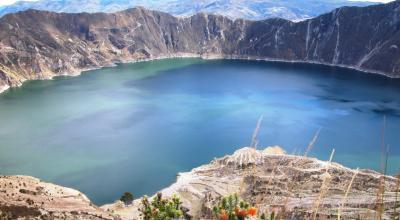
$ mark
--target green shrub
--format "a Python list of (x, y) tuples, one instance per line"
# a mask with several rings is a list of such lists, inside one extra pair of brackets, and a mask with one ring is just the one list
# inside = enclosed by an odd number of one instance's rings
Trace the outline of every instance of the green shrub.
[(272, 212), (269, 217), (268, 219), (264, 213), (260, 216), (260, 218), (262, 220), (275, 220), (276, 218), (275, 214), (276, 213)]
[(133, 200), (134, 199), (132, 194), (130, 192), (126, 192), (121, 196), (120, 201), (124, 202), (125, 205), (128, 205), (132, 204)]
[(173, 219), (182, 218), (185, 213), (182, 208), (180, 199), (174, 194), (170, 199), (163, 198), (161, 193), (159, 193), (152, 199), (151, 203), (146, 196), (142, 198), (141, 204), (141, 208), (138, 210), (141, 212), (141, 216), (146, 220), (169, 220)]
[(216, 217), (221, 220), (243, 220), (248, 217), (250, 216), (254, 216), (257, 214), (257, 210), (255, 207), (251, 207), (250, 204), (240, 199), (236, 194), (228, 196), (222, 198), (218, 205), (213, 208), (213, 211)]

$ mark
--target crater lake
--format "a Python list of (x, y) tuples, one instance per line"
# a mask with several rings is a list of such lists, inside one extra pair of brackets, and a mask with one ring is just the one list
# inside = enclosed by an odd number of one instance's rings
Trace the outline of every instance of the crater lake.
[(177, 174), (209, 162), (214, 158), (233, 153), (236, 149), (250, 145), (253, 131), (261, 114), (264, 118), (259, 134), (259, 148), (278, 145), (290, 153), (302, 155), (316, 132), (320, 129), (320, 134), (309, 155), (327, 161), (332, 148), (336, 150), (333, 160), (347, 166), (374, 169), (380, 171), (382, 138), (384, 132), (384, 147), (388, 149), (388, 174), (397, 174), (400, 170), (400, 141), (398, 137), (400, 129), (400, 80), (353, 70), (318, 65), (253, 61), (227, 60), (206, 60), (185, 58), (123, 64), (103, 69), (88, 71), (77, 77), (58, 77), (52, 80), (26, 82), (22, 87), (10, 89), (0, 95), (0, 175), (31, 175), (47, 181), (77, 189), (88, 195), (93, 202), (99, 205), (116, 201), (123, 192), (130, 191), (136, 198), (145, 194), (150, 195), (174, 182)]

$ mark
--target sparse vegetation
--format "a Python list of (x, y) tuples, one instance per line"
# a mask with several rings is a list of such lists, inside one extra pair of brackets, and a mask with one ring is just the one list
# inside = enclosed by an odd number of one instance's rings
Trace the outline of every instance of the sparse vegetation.
[(121, 196), (120, 201), (122, 201), (125, 205), (129, 205), (132, 204), (134, 198), (132, 194), (130, 192), (126, 192)]
[(252, 147), (256, 149), (259, 143), (258, 136), (258, 134), (260, 130), (263, 119), (263, 117), (265, 116), (261, 115), (258, 120), (257, 123), (257, 124), (252, 136), (252, 139), (250, 147)]
[(310, 142), (306, 149), (305, 154), (304, 152), (304, 157), (307, 157), (309, 152), (311, 151), (315, 144), (318, 138), (319, 134), (321, 130), (321, 128), (317, 130), (317, 131)]
[(327, 161), (325, 172), (322, 177), (323, 179), (322, 185), (321, 186), (319, 195), (316, 201), (315, 207), (313, 213), (313, 220), (316, 220), (318, 215), (318, 211), (320, 207), (321, 202), (322, 202), (325, 195), (329, 189), (329, 185), (332, 177), (329, 173), (330, 166), (335, 152), (335, 149), (333, 149), (328, 162)]
[(169, 199), (163, 197), (161, 193), (159, 193), (152, 199), (151, 203), (146, 196), (142, 198), (141, 204), (141, 208), (138, 210), (141, 212), (141, 216), (146, 220), (160, 220), (183, 219), (187, 219), (185, 210), (181, 206), (182, 202), (178, 196), (174, 195)]
[(264, 214), (261, 214), (260, 219), (263, 220), (275, 220), (276, 218), (275, 212), (273, 210), (269, 215), (269, 219), (266, 214), (262, 213)]
[[(250, 206), (250, 204), (240, 199), (238, 195), (234, 194), (235, 195), (230, 195), (222, 198), (218, 205), (213, 208), (214, 215), (219, 219), (222, 220), (242, 220), (248, 218), (246, 217), (254, 216), (252, 217), (257, 216), (257, 208)], [(264, 218), (265, 220), (265, 216), (264, 214)]]
[(388, 153), (388, 149), (385, 143), (385, 139), (386, 119), (386, 115), (383, 116), (383, 121), (381, 137), (381, 173), (385, 175), (380, 176), (380, 182), (377, 194), (376, 205), (377, 209), (375, 217), (375, 219), (381, 220), (382, 218), (383, 213), (384, 209), (384, 205), (385, 185), (385, 176), (387, 171)]
[(395, 215), (395, 219), (399, 220), (400, 218), (400, 212), (396, 212), (397, 208), (399, 208), (400, 206), (400, 204), (398, 204), (398, 196), (400, 188), (400, 173), (396, 176), (397, 180), (396, 185), (396, 189), (395, 194), (396, 192), (395, 199), (395, 207), (394, 212), (396, 216)]
[(350, 191), (356, 176), (357, 176), (358, 172), (359, 172), (359, 168), (357, 168), (354, 173), (351, 179), (344, 196), (341, 203), (340, 207), (338, 209), (338, 220), (342, 219), (341, 218), (341, 213), (343, 209), (349, 193)]

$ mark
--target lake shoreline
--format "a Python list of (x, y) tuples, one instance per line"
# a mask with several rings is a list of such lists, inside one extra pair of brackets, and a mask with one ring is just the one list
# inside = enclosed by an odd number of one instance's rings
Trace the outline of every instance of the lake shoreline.
[(265, 57), (234, 55), (212, 54), (181, 53), (174, 54), (164, 55), (154, 57), (139, 59), (129, 59), (113, 61), (109, 64), (103, 65), (103, 66), (83, 68), (78, 70), (74, 72), (69, 72), (58, 74), (54, 74), (49, 77), (45, 78), (32, 79), (28, 80), (24, 80), (15, 86), (6, 85), (0, 86), (0, 95), (11, 88), (16, 88), (21, 87), (24, 83), (28, 81), (43, 80), (51, 80), (57, 77), (64, 76), (68, 76), (72, 77), (79, 76), (85, 72), (105, 68), (114, 67), (120, 64), (124, 64), (144, 62), (160, 60), (168, 59), (193, 58), (199, 58), (205, 60), (238, 60), (257, 61), (261, 61), (275, 63), (287, 63), (300, 64), (319, 65), (336, 68), (341, 68), (358, 71), (363, 73), (383, 76), (392, 79), (399, 79), (400, 77), (391, 76), (384, 72), (371, 70), (349, 65), (332, 64), (327, 62), (308, 61), (302, 60), (291, 60), (277, 59)]

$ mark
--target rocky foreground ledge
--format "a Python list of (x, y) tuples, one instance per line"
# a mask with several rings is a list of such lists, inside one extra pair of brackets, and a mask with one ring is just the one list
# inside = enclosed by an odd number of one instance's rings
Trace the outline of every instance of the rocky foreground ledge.
[[(342, 219), (374, 219), (378, 208), (379, 199), (378, 195), (382, 176), (378, 173), (370, 170), (361, 170), (357, 171), (345, 167), (339, 164), (326, 162), (313, 158), (285, 154), (279, 147), (257, 150), (253, 148), (242, 148), (231, 155), (216, 159), (209, 164), (196, 168), (186, 173), (180, 173), (176, 183), (161, 191), (166, 197), (176, 194), (182, 199), (184, 207), (190, 210), (189, 214), (198, 219), (212, 219), (212, 208), (221, 196), (237, 193), (245, 200), (255, 205), (261, 211), (269, 211), (273, 209), (277, 212), (284, 212), (284, 219), (310, 219), (318, 203), (318, 219), (337, 218), (338, 208), (343, 201), (344, 196), (355, 172), (357, 172), (342, 209)], [(393, 219), (396, 200), (397, 179), (387, 175), (385, 179), (383, 215), (383, 219)], [(126, 207), (117, 204), (102, 206), (107, 210), (119, 215), (125, 219), (139, 219), (137, 209), (141, 201), (136, 200), (132, 206)]]
[[(380, 207), (379, 202), (382, 196), (378, 196), (383, 189), (381, 184), (383, 177), (385, 181), (382, 211), (383, 219), (394, 219), (398, 187), (398, 179), (391, 176), (383, 176), (375, 171), (367, 170), (353, 170), (336, 163), (326, 162), (313, 158), (285, 154), (281, 148), (268, 148), (264, 150), (257, 150), (253, 148), (242, 148), (231, 155), (216, 159), (210, 163), (194, 169), (190, 172), (180, 173), (176, 183), (161, 191), (166, 197), (176, 194), (181, 198), (184, 207), (190, 209), (189, 214), (195, 219), (212, 219), (212, 208), (221, 196), (237, 193), (245, 200), (253, 204), (261, 211), (275, 211), (284, 215), (284, 219), (312, 219), (313, 212), (318, 209), (318, 219), (337, 219), (338, 207), (343, 203), (341, 219), (374, 219)], [(11, 219), (30, 217), (39, 219), (42, 215), (50, 219), (139, 219), (138, 207), (140, 206), (140, 199), (135, 200), (132, 205), (126, 206), (119, 202), (99, 208), (91, 204), (89, 200), (78, 191), (43, 182), (31, 177), (15, 176), (9, 177), (0, 177), (0, 218)], [(347, 189), (352, 181), (351, 188), (346, 199), (344, 199)]]
[(106, 220), (117, 219), (105, 211), (91, 204), (90, 200), (83, 194), (76, 190), (40, 181), (39, 179), (27, 176), (0, 176), (0, 220), (31, 219), (63, 219), (67, 220), (71, 219)]

